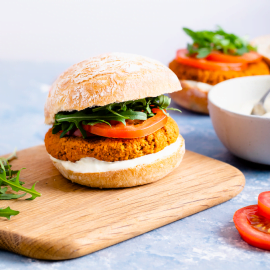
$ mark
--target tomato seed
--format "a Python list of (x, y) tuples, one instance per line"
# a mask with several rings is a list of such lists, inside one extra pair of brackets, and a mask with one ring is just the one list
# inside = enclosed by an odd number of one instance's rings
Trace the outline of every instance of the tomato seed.
[(253, 215), (248, 215), (247, 217), (250, 223), (253, 228), (262, 232), (269, 233), (270, 233), (270, 220), (260, 215), (256, 215), (252, 214)]

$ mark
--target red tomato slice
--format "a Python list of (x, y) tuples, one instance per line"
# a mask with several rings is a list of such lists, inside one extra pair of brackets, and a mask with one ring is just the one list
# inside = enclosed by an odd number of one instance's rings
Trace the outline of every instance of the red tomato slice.
[(143, 137), (153, 133), (164, 126), (167, 122), (168, 118), (161, 110), (157, 109), (153, 109), (152, 111), (157, 114), (156, 115), (148, 119), (142, 123), (135, 125), (131, 124), (131, 125), (127, 124), (126, 126), (120, 122), (117, 124), (109, 126), (109, 125), (101, 123), (100, 124), (96, 124), (92, 126), (88, 125), (83, 125), (83, 128), (87, 131), (93, 134), (105, 137), (116, 138), (132, 138)]
[(264, 217), (259, 213), (258, 209), (258, 205), (253, 205), (242, 208), (235, 212), (233, 219), (236, 227), (242, 238), (245, 241), (249, 244), (262, 249), (270, 250), (270, 220)]
[(266, 191), (268, 192), (262, 192), (258, 197), (258, 203), (259, 213), (270, 220), (270, 191)]
[(233, 70), (236, 71), (240, 71), (246, 68), (247, 68), (247, 63), (224, 63), (206, 60), (207, 59), (198, 59), (194, 57), (188, 56), (188, 52), (186, 49), (182, 49), (177, 51), (176, 60), (180, 63), (194, 67), (202, 69), (211, 70), (216, 70), (229, 71)]
[(256, 52), (254, 51), (249, 52), (242, 55), (243, 56), (238, 56), (228, 55), (217, 51), (213, 51), (205, 58), (206, 60), (224, 63), (252, 63), (260, 61), (262, 58), (262, 56)]

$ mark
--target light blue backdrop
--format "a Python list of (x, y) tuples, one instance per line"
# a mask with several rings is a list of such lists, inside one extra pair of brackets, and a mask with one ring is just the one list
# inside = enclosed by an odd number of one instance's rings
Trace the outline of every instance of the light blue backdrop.
[[(252, 247), (242, 241), (232, 222), (233, 215), (236, 210), (247, 205), (256, 204), (258, 193), (270, 189), (270, 167), (253, 164), (237, 158), (230, 154), (222, 145), (215, 134), (209, 117), (184, 111), (182, 114), (170, 112), (171, 116), (176, 120), (185, 139), (187, 149), (206, 155), (233, 165), (240, 169), (246, 175), (246, 186), (241, 194), (230, 201), (132, 239), (81, 258), (60, 262), (49, 262), (30, 259), (4, 251), (0, 251), (0, 269), (23, 269), (30, 270), (87, 269), (201, 269), (205, 270), (218, 269), (253, 269), (270, 269), (270, 253)], [(13, 150), (16, 145), (20, 149), (43, 143), (44, 135), (48, 128), (43, 123), (43, 107), (47, 94), (46, 90), (60, 72), (70, 65), (64, 64), (36, 64), (24, 62), (6, 62), (0, 61), (0, 154), (4, 154)], [(7, 221), (0, 220), (0, 226), (5, 226)]]

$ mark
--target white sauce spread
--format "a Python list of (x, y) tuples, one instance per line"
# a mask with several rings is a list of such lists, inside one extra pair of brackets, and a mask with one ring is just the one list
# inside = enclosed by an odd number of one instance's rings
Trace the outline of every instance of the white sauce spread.
[[(109, 162), (98, 160), (94, 158), (90, 157), (83, 158), (78, 161), (74, 163), (69, 161), (64, 161), (56, 159), (50, 155), (50, 157), (53, 162), (61, 163), (66, 170), (70, 170), (74, 172), (81, 173), (94, 173), (112, 171), (130, 168), (140, 165), (153, 163), (153, 162), (171, 155), (176, 152), (179, 148), (182, 142), (180, 135), (177, 140), (173, 143), (162, 150), (156, 153), (146, 155), (133, 159), (121, 161)], [(181, 147), (181, 151), (185, 150), (184, 143)]]

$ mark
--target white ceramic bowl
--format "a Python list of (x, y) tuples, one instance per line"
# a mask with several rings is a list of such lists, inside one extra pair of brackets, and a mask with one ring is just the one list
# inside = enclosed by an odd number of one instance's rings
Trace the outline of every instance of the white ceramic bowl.
[[(253, 116), (245, 114), (247, 112), (252, 108), (254, 103), (261, 98), (266, 91), (270, 88), (270, 75), (263, 76), (254, 76), (231, 79), (218, 84), (212, 88), (208, 96), (208, 104), (211, 119), (217, 135), (226, 148), (234, 154), (239, 157), (253, 162), (270, 165), (270, 118), (265, 118), (258, 116)], [(269, 98), (267, 106), (269, 111)]]

